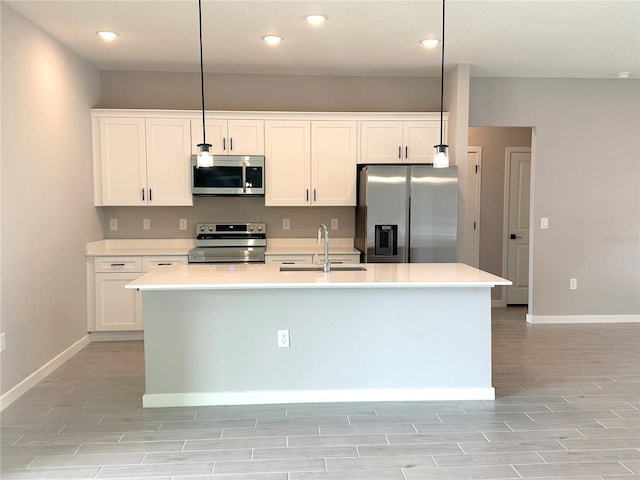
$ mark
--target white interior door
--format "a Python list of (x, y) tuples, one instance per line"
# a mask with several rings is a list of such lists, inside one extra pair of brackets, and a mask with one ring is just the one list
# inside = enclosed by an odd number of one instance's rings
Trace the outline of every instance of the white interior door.
[(469, 169), (474, 172), (474, 178), (472, 183), (474, 190), (470, 192), (469, 197), (471, 202), (470, 209), (473, 213), (473, 219), (472, 232), (473, 243), (472, 266), (479, 268), (480, 231), (480, 221), (481, 177), (482, 147), (468, 147), (468, 161)]
[(514, 283), (506, 288), (506, 304), (528, 304), (529, 276), (529, 218), (531, 166), (531, 154), (530, 149), (507, 148), (506, 155), (507, 166), (508, 194), (507, 237), (506, 241), (507, 249), (507, 263), (506, 268), (507, 278)]

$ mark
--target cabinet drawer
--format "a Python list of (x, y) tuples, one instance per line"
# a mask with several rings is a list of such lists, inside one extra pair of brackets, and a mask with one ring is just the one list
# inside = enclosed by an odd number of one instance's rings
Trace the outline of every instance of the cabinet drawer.
[[(360, 263), (360, 254), (329, 254), (329, 260), (331, 264), (355, 264)], [(317, 254), (315, 259), (316, 263), (322, 262), (324, 258), (324, 254)]]
[(142, 272), (142, 260), (140, 256), (125, 256), (121, 257), (95, 257), (94, 261), (95, 263), (95, 272)]
[(142, 259), (142, 270), (144, 273), (148, 272), (153, 269), (162, 266), (188, 264), (188, 256), (143, 256)]
[(278, 263), (286, 265), (293, 264), (312, 264), (314, 260), (314, 254), (294, 254), (292, 255), (265, 255), (265, 263)]

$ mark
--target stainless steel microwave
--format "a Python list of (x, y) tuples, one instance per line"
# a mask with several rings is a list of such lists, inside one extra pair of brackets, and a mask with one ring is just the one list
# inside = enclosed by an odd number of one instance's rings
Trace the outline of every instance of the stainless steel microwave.
[(218, 155), (213, 157), (213, 167), (196, 167), (196, 155), (192, 155), (191, 164), (192, 168), (192, 194), (197, 195), (251, 195), (255, 196), (264, 195), (265, 191), (265, 156), (255, 156), (232, 155), (228, 156)]

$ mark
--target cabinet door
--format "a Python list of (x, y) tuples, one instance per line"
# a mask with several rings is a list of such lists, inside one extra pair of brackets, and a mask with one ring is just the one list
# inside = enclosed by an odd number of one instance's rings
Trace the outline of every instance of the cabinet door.
[(310, 204), (310, 121), (265, 121), (265, 190), (265, 206), (302, 206)]
[(312, 204), (320, 206), (356, 206), (356, 200), (357, 125), (355, 121), (314, 121), (311, 125), (311, 170)]
[(139, 277), (141, 273), (95, 273), (95, 301), (96, 331), (103, 331), (142, 330), (142, 308), (141, 293), (137, 290), (125, 289), (125, 285)]
[[(413, 122), (404, 122), (403, 129), (403, 162), (408, 163), (432, 163), (434, 146), (440, 144), (440, 125), (439, 121), (417, 121)], [(444, 140), (446, 144), (446, 122), (444, 125)]]
[(265, 263), (278, 263), (282, 265), (303, 264), (310, 264), (314, 263), (314, 254), (279, 254), (277, 255), (265, 255)]
[[(212, 145), (210, 152), (217, 155), (223, 155), (227, 153), (228, 147), (226, 143), (227, 131), (227, 121), (220, 119), (206, 119), (205, 124), (206, 142)], [(202, 119), (191, 119), (191, 139), (192, 137), (191, 153), (196, 155), (199, 151), (197, 145), (203, 143), (203, 138)]]
[(234, 155), (264, 155), (265, 151), (264, 136), (264, 121), (260, 120), (228, 120), (228, 128), (227, 153)]
[(145, 123), (143, 118), (100, 118), (99, 122), (100, 148), (100, 168), (102, 192), (102, 205), (108, 206), (123, 205), (145, 205), (147, 201)]
[(191, 190), (190, 141), (190, 121), (183, 119), (174, 119), (156, 118), (158, 119), (146, 119), (147, 156), (148, 205), (177, 206), (188, 206), (193, 205)]
[(361, 152), (360, 163), (398, 163), (402, 162), (402, 147), (403, 143), (402, 122), (398, 121), (363, 121), (361, 124)]

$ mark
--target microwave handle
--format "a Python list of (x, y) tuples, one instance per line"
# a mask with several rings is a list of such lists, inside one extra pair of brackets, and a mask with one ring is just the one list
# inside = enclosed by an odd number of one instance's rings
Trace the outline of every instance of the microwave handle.
[(246, 162), (242, 162), (242, 176), (243, 192), (246, 193), (246, 184), (247, 186), (246, 177)]

